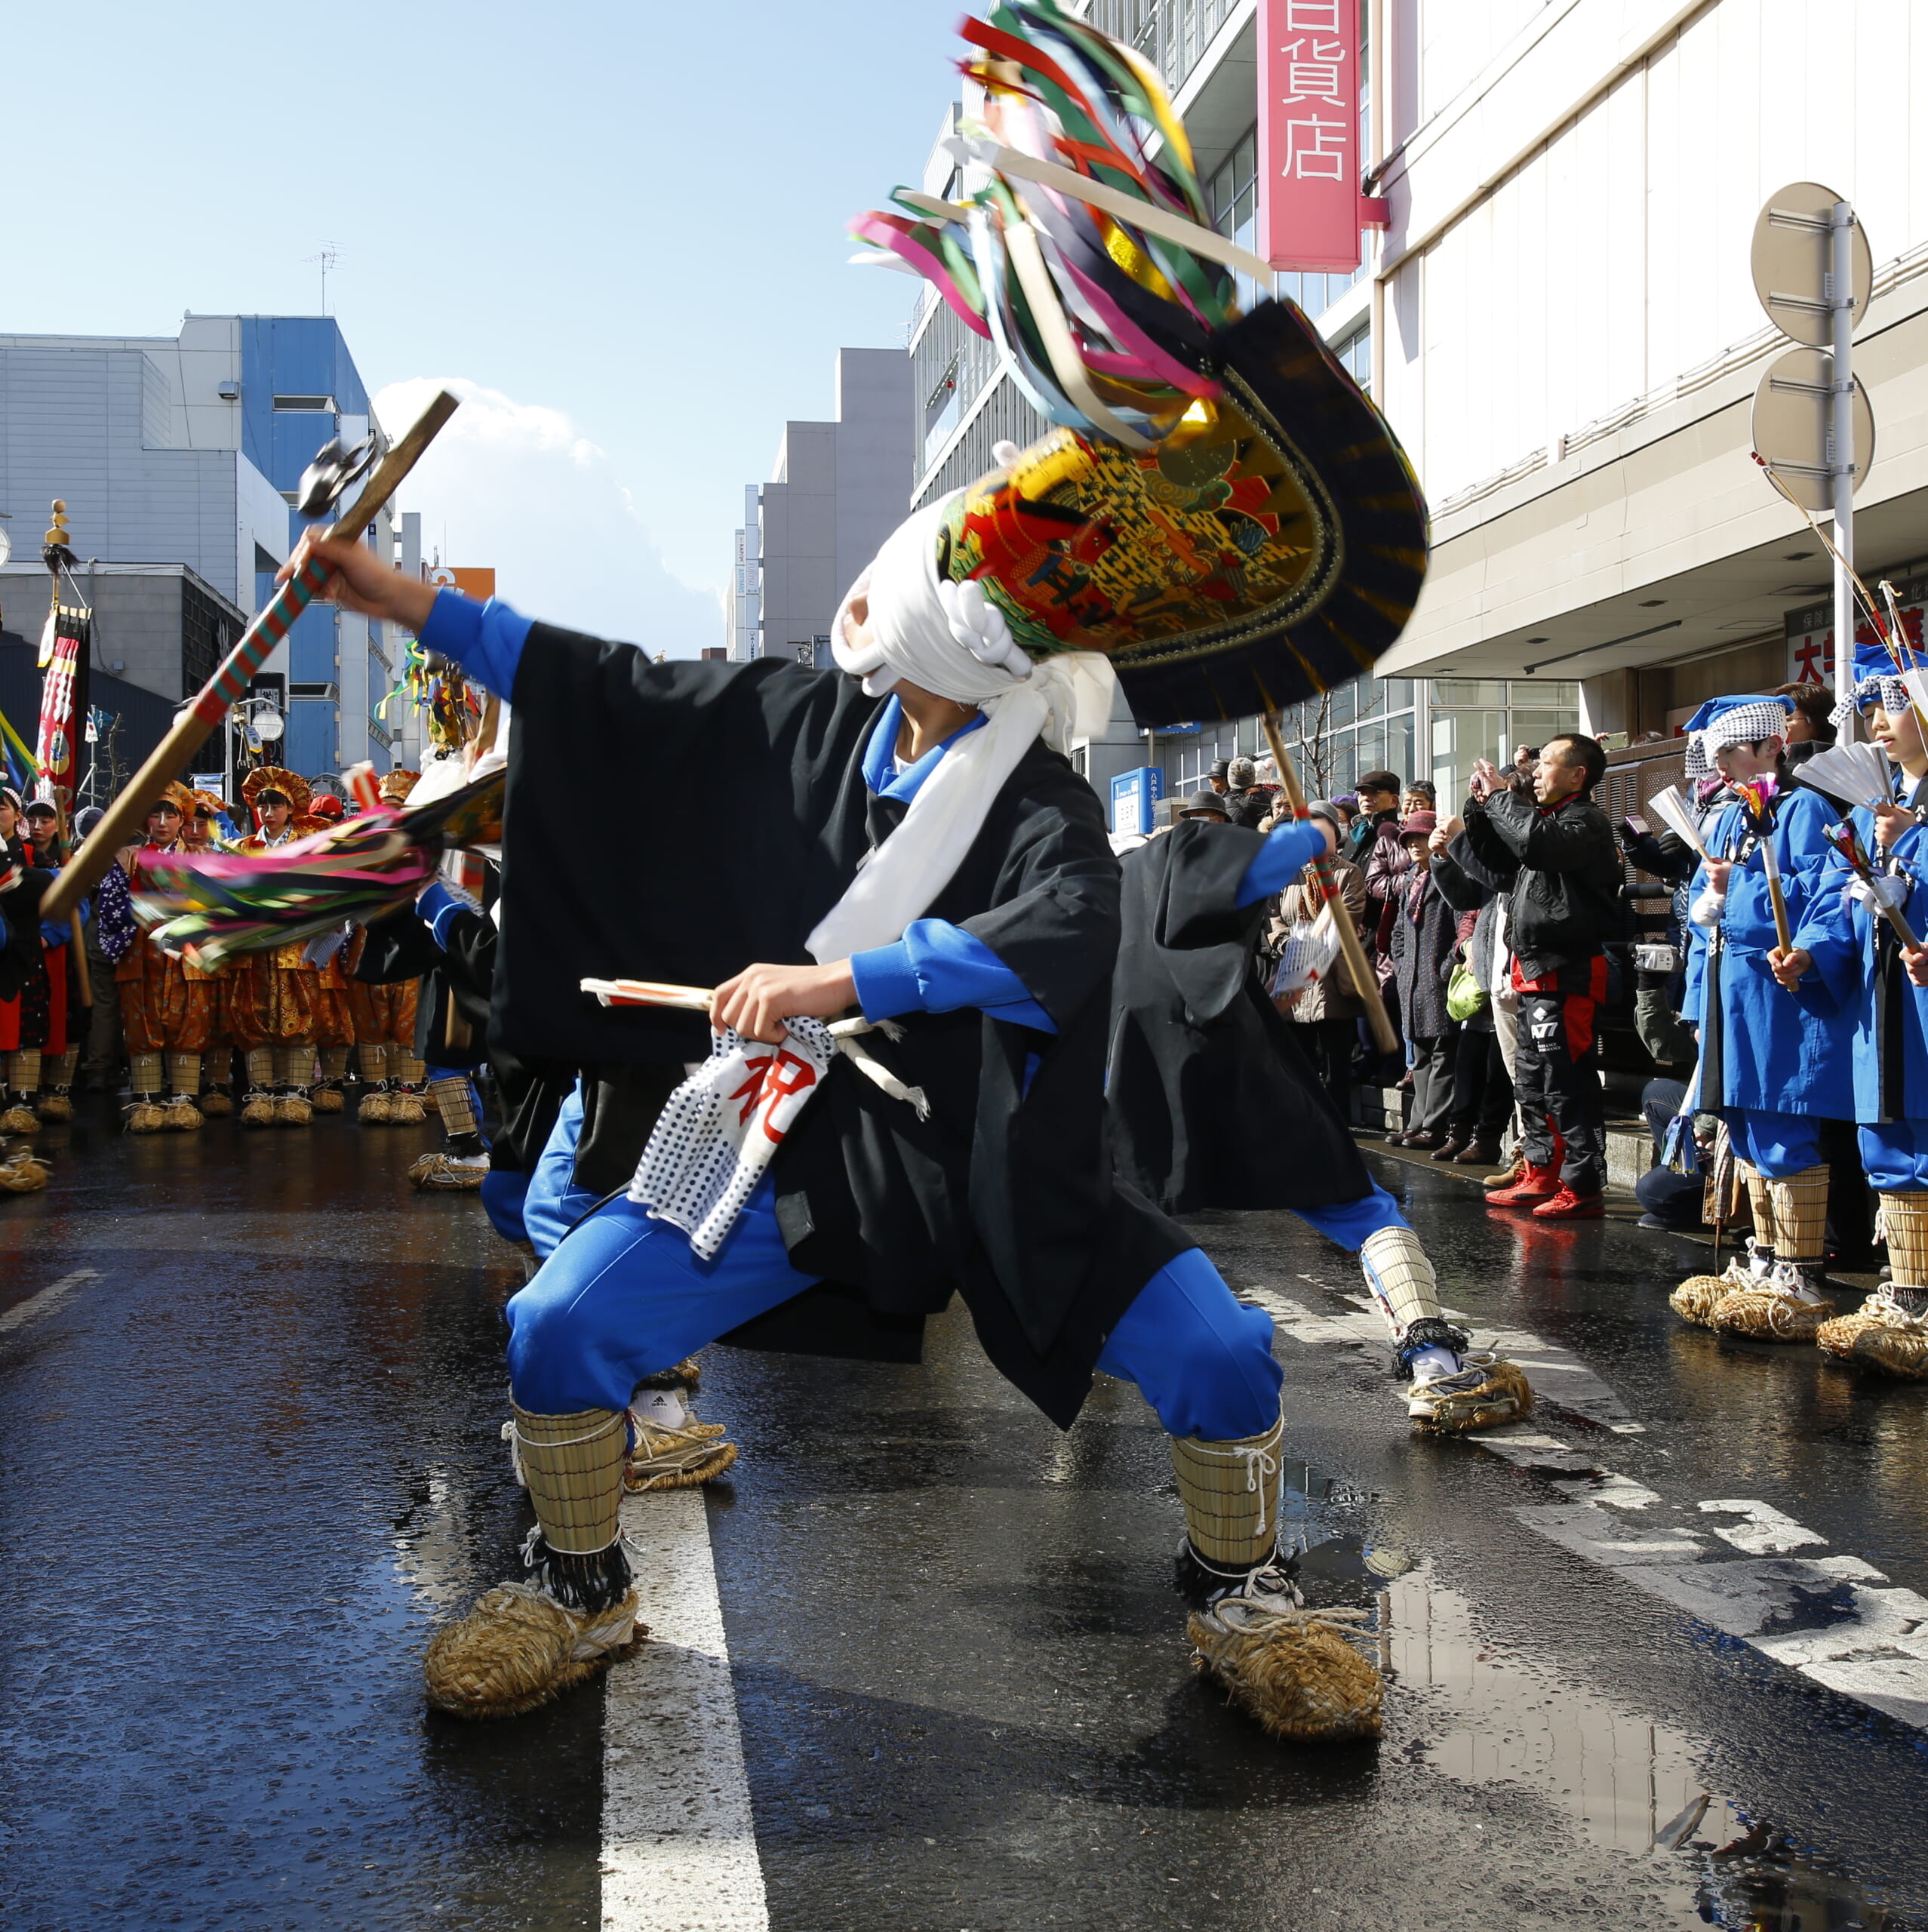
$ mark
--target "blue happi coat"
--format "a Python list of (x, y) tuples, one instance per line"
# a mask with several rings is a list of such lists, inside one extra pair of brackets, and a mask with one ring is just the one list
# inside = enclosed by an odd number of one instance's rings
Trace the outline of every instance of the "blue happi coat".
[[(1819, 986), (1797, 997), (1774, 980), (1766, 956), (1778, 943), (1764, 863), (1746, 807), (1737, 801), (1721, 811), (1705, 838), (1711, 855), (1734, 860), (1720, 924), (1713, 931), (1692, 925), (1683, 1014), (1700, 1027), (1703, 1106), (1849, 1119), (1853, 1106), (1850, 1014)], [(1798, 933), (1837, 858), (1822, 833), (1837, 814), (1819, 793), (1784, 788), (1770, 803), (1770, 830), (1785, 898), (1791, 933)], [(1696, 902), (1708, 884), (1704, 866), (1696, 869), (1689, 903)]]
[[(1853, 1120), (1869, 1125), (1928, 1118), (1928, 992), (1909, 982), (1900, 955), (1900, 941), (1891, 924), (1865, 903), (1845, 899), (1842, 891), (1853, 876), (1844, 859), (1831, 854), (1830, 865), (1796, 933), (1796, 945), (1810, 952), (1831, 998), (1851, 1020)], [(1862, 807), (1851, 814), (1862, 848), (1874, 858), (1877, 870), (1908, 882), (1909, 895), (1901, 909), (1918, 937), (1928, 919), (1928, 831), (1912, 825), (1901, 835), (1893, 852), (1877, 851), (1873, 813)], [(1897, 771), (1896, 795), (1910, 807), (1928, 801), (1928, 780), (1918, 786)]]

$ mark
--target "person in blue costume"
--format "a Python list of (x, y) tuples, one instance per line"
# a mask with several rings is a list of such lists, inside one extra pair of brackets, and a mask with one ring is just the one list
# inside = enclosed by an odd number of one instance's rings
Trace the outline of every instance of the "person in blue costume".
[[(1880, 1199), (1891, 1275), (1856, 1312), (1822, 1322), (1814, 1337), (1822, 1351), (1854, 1367), (1912, 1380), (1928, 1377), (1928, 952), (1907, 944), (1883, 908), (1897, 911), (1918, 940), (1928, 909), (1928, 750), (1921, 719), (1886, 651), (1879, 644), (1857, 651), (1855, 685), (1839, 714), (1844, 720), (1850, 703), (1867, 717), (1870, 735), (1890, 764), (1890, 802), (1854, 808), (1850, 820), (1875, 877), (1864, 880), (1836, 853), (1776, 974), (1791, 992), (1815, 974), (1851, 1020), (1853, 1110), (1863, 1164)], [(1928, 668), (1928, 658), (1913, 652), (1914, 668)]]
[[(1531, 1410), (1533, 1395), (1522, 1371), (1490, 1351), (1471, 1352), (1470, 1334), (1445, 1318), (1431, 1260), (1391, 1195), (1371, 1178), (1354, 1139), (1259, 980), (1255, 949), (1268, 903), (1311, 862), (1334, 849), (1337, 831), (1322, 817), (1282, 823), (1265, 835), (1231, 823), (1221, 795), (1207, 791), (1187, 801), (1176, 825), (1123, 860), (1124, 926), (1114, 992), (1106, 1087), (1119, 1173), (1164, 1211), (1182, 1216), (1207, 1208), (1290, 1210), (1361, 1260), (1367, 1284), (1388, 1326), (1401, 1404), (1415, 1429), (1456, 1432), (1514, 1422)], [(1291, 948), (1281, 965), (1286, 986), (1304, 984), (1308, 968)]]
[(1819, 1145), (1822, 1119), (1849, 1119), (1853, 1106), (1849, 1017), (1822, 991), (1794, 998), (1775, 978), (1779, 940), (1769, 866), (1778, 876), (1791, 937), (1819, 902), (1834, 855), (1824, 833), (1837, 815), (1819, 792), (1791, 786), (1783, 756), (1792, 706), (1785, 697), (1749, 694), (1711, 699), (1689, 720), (1687, 772), (1692, 782), (1717, 769), (1736, 795), (1704, 832), (1708, 857), (1696, 870), (1690, 889), (1690, 947), (1684, 1014), (1699, 1029), (1699, 1105), (1725, 1121), (1753, 1208), (1754, 1229), (1750, 1257), (1721, 1275), (1690, 1277), (1670, 1297), (1675, 1312), (1697, 1324), (1764, 1340), (1808, 1341), (1834, 1309), (1822, 1289), (1828, 1173)]
[[(866, 1329), (908, 1333), (959, 1295), (993, 1364), (1062, 1427), (1075, 1419), (1095, 1370), (1136, 1383), (1169, 1432), (1187, 1527), (1180, 1571), (1201, 1610), (1187, 1627), (1203, 1658), (1247, 1686), (1242, 1700), (1270, 1730), (1296, 1737), (1376, 1734), (1382, 1687), (1372, 1663), (1333, 1630), (1314, 1641), (1279, 1554), (1275, 1488), (1284, 1432), (1271, 1318), (1237, 1300), (1191, 1237), (1112, 1175), (1105, 1124), (1104, 1048), (1119, 928), (1118, 875), (1096, 797), (1061, 751), (1070, 731), (1110, 714), (1110, 666), (1091, 652), (1027, 656), (979, 584), (938, 583), (934, 538), (942, 504), (902, 525), (846, 598), (832, 626), (835, 670), (786, 663), (672, 664), (404, 580), (361, 546), (310, 531), (303, 545), (334, 568), (337, 601), (397, 623), (516, 709), (504, 823), (501, 937), (491, 1033), (515, 1051), (592, 1063), (619, 1036), (643, 1060), (662, 1031), (617, 1034), (576, 988), (586, 975), (712, 986), (712, 1059), (670, 1100), (629, 1190), (579, 1219), (507, 1310), (516, 1457), (537, 1516), (528, 1582), (500, 1585), (432, 1641), (424, 1669), (432, 1706), (470, 1718), (515, 1715), (593, 1675), (633, 1641), (637, 1598), (617, 1524), (638, 1387), (720, 1338), (838, 1352), (825, 1337)], [(580, 869), (544, 831), (559, 768), (654, 769), (656, 760), (733, 771), (731, 795), (610, 870), (607, 852)], [(847, 1053), (824, 1023), (850, 1012), (873, 1029)], [(723, 1106), (705, 1074), (751, 1078)]]

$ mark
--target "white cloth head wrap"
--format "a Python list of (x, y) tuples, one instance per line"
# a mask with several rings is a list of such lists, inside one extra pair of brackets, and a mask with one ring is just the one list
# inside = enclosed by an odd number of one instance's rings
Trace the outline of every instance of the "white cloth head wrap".
[[(879, 847), (806, 943), (820, 964), (896, 942), (950, 881), (981, 829), (992, 801), (1032, 742), (1041, 736), (1062, 752), (1073, 737), (1099, 734), (1111, 714), (1115, 678), (1109, 661), (1098, 652), (1067, 652), (1034, 661), (1012, 638), (1006, 619), (976, 582), (939, 583), (935, 565), (936, 533), (952, 498), (920, 510), (897, 528), (846, 595), (832, 624), (832, 647), (840, 669), (862, 678), (866, 693), (878, 697), (903, 681), (986, 713), (987, 724), (956, 741), (917, 792), (903, 821)], [(852, 600), (866, 596), (872, 642), (862, 648), (849, 641), (845, 627)]]

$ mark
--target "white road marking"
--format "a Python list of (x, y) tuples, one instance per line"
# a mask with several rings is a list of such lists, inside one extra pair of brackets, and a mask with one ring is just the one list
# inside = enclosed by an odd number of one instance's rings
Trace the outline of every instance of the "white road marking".
[(741, 1734), (702, 1491), (694, 1489), (625, 1499), (622, 1524), (633, 1545), (641, 1620), (650, 1627), (650, 1639), (610, 1672), (606, 1704), (602, 1874), (604, 1932), (767, 1932), (769, 1916), (745, 1769)]
[[(1446, 1317), (1473, 1331), (1476, 1346), (1496, 1348), (1524, 1370), (1538, 1398), (1620, 1435), (1645, 1433), (1645, 1426), (1636, 1420), (1615, 1391), (1571, 1352), (1522, 1330), (1487, 1330), (1465, 1312), (1445, 1306)], [(1354, 1306), (1356, 1313), (1324, 1315), (1267, 1285), (1241, 1283), (1236, 1291), (1265, 1308), (1282, 1331), (1309, 1346), (1348, 1344), (1373, 1349), (1390, 1366), (1390, 1346), (1383, 1318), (1370, 1296), (1302, 1273), (1299, 1278)]]
[[(1523, 1426), (1468, 1438), (1484, 1450), (1547, 1476), (1570, 1502), (1514, 1507), (1514, 1515), (1548, 1540), (1824, 1686), (1917, 1727), (1928, 1730), (1928, 1598), (1891, 1584), (1883, 1573), (1854, 1555), (1792, 1555), (1794, 1550), (1827, 1549), (1827, 1540), (1758, 1499), (1709, 1499), (1688, 1506), (1667, 1503), (1658, 1492), (1600, 1466), (1584, 1449)], [(1723, 1553), (1720, 1543), (1747, 1553), (1738, 1560)], [(1705, 1519), (1722, 1515), (1742, 1520), (1724, 1524)]]
[(98, 1277), (102, 1271), (83, 1268), (68, 1273), (0, 1315), (0, 1334), (6, 1334), (26, 1324), (52, 1312), (81, 1284)]

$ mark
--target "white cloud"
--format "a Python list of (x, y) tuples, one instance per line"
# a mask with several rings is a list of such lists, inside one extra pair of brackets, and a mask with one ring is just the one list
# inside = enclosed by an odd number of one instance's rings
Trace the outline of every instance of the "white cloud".
[(421, 512), (425, 558), (438, 549), (444, 564), (497, 568), (498, 593), (527, 615), (686, 658), (724, 641), (720, 591), (687, 585), (671, 574), (604, 449), (581, 435), (564, 412), (516, 399), (464, 378), (422, 378), (389, 383), (374, 398), (374, 412), (392, 438), (414, 421), (438, 388), (449, 389), (463, 404), (398, 493), (398, 509)]

